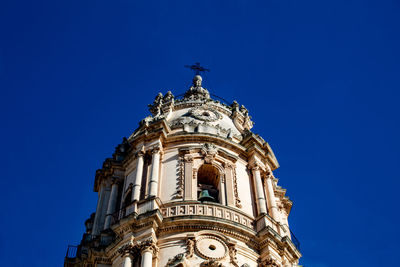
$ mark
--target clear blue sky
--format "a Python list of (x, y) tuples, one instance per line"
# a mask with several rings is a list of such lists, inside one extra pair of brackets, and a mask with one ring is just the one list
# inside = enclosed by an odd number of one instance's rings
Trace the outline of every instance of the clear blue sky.
[(147, 106), (160, 91), (172, 90), (174, 94), (183, 93), (190, 85), (192, 74), (182, 66), (198, 61), (213, 70), (205, 76), (204, 86), (212, 93), (245, 105), (256, 123), (253, 129), (270, 143), (281, 165), (275, 174), (294, 202), (290, 220), (292, 228), (301, 243), (303, 256), (301, 263), (309, 267), (360, 266), (398, 266), (399, 237), (399, 142), (400, 5), (398, 1), (307, 0), (239, 1), (30, 1), (2, 0), (0, 4), (0, 47), (1, 181), (0, 257), (2, 266), (62, 266), (67, 245), (78, 243), (84, 230), (84, 221), (95, 210), (97, 197), (93, 190), (94, 174), (124, 136), (129, 136), (141, 119), (148, 115)]

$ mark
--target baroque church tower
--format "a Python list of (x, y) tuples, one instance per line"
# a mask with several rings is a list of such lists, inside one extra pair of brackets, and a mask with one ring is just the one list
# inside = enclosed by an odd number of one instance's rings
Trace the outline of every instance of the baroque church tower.
[(230, 105), (211, 98), (208, 90), (202, 87), (202, 76), (196, 75), (190, 88), (182, 97), (176, 99), (170, 91), (163, 95), (159, 93), (149, 108), (152, 115), (141, 121), (136, 131), (115, 148), (115, 153), (104, 161), (102, 168), (96, 171), (94, 191), (99, 193), (96, 211), (85, 221), (86, 231), (79, 246), (69, 246), (64, 265), (68, 267), (115, 267), (232, 266), (239, 267), (252, 266), (297, 266), (300, 257), (299, 244), (287, 225), (292, 202), (285, 194), (286, 190), (279, 186), (273, 172), (279, 165), (269, 144), (251, 130), (253, 124), (246, 108), (235, 101)]

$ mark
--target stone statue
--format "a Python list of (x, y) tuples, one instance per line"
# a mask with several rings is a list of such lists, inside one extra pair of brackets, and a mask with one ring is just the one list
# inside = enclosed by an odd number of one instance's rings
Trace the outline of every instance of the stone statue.
[(207, 89), (203, 88), (202, 85), (202, 78), (200, 75), (196, 75), (193, 79), (193, 83), (189, 90), (186, 92), (184, 97), (185, 99), (198, 100), (206, 100), (210, 99), (210, 95)]
[(153, 116), (157, 117), (161, 115), (161, 109), (163, 102), (163, 94), (160, 92), (156, 97), (152, 104), (150, 104), (148, 105), (149, 109)]

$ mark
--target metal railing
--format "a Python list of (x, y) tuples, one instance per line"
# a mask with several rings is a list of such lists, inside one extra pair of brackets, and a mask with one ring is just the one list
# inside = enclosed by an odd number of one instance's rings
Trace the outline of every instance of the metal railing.
[(300, 243), (298, 239), (296, 237), (292, 231), (290, 231), (291, 235), (291, 240), (292, 242), (298, 250), (299, 252), (300, 250)]
[(66, 258), (75, 258), (77, 256), (78, 246), (70, 245), (69, 244), (67, 250), (66, 254)]

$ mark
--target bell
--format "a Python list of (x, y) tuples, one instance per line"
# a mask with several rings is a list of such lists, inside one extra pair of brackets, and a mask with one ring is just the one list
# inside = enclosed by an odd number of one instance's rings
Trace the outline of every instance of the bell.
[(199, 196), (198, 200), (201, 201), (208, 201), (215, 202), (215, 198), (209, 195), (209, 194), (208, 190), (202, 190)]

